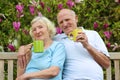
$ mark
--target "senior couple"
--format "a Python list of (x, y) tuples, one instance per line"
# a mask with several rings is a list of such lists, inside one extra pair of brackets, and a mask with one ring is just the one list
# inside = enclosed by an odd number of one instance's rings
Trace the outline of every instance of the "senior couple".
[(74, 11), (69, 9), (61, 9), (57, 15), (57, 19), (59, 26), (62, 30), (65, 33), (55, 35), (56, 31), (55, 30), (54, 24), (47, 18), (43, 16), (39, 17), (35, 17), (31, 22), (31, 26), (32, 26), (30, 30), (30, 34), (33, 40), (42, 40), (44, 44), (44, 51), (39, 53), (35, 53), (33, 50), (34, 48), (33, 44), (31, 44), (25, 45), (20, 47), (18, 51), (18, 74), (16, 80), (102, 80), (104, 79), (103, 74), (103, 68), (108, 68), (110, 64), (109, 54), (105, 45), (103, 41), (99, 35), (96, 31), (89, 30), (85, 30), (81, 32), (78, 32), (77, 36), (75, 41), (70, 39), (68, 36), (69, 34), (70, 33), (77, 28), (78, 18)]

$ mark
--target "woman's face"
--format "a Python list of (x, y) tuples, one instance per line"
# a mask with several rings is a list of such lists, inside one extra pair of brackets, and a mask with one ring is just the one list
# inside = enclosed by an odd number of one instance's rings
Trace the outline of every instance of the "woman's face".
[(30, 29), (32, 29), (32, 33), (33, 39), (38, 40), (45, 40), (49, 38), (50, 38), (49, 32), (46, 24), (42, 23), (41, 23), (38, 21), (32, 24), (32, 28)]

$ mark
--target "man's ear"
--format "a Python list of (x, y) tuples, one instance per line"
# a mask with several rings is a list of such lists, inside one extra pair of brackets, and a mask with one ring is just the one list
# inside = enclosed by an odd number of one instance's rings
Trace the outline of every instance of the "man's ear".
[(78, 16), (76, 14), (75, 19), (78, 24)]

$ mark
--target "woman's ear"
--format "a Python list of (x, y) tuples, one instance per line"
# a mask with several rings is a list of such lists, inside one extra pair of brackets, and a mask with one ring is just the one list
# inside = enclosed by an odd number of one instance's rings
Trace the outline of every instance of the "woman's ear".
[(31, 27), (29, 33), (32, 39), (35, 40), (33, 36), (33, 35)]
[(29, 33), (32, 38), (33, 34), (32, 36), (32, 30), (31, 27)]
[(49, 35), (50, 39), (52, 37), (51, 34), (52, 36), (52, 31), (50, 29), (49, 31)]

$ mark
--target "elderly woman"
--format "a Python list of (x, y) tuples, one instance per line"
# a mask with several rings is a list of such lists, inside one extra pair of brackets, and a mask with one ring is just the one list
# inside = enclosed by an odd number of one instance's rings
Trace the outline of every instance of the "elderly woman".
[[(33, 51), (34, 47), (32, 44), (27, 44), (29, 45), (22, 46), (19, 48), (18, 53), (27, 53), (27, 57), (26, 60), (27, 58), (27, 63), (24, 63), (27, 65), (23, 68), (21, 68), (18, 64), (18, 78), (17, 76), (16, 80), (62, 80), (62, 72), (65, 59), (65, 48), (63, 44), (59, 42), (53, 41), (52, 39), (55, 34), (55, 28), (53, 24), (50, 20), (45, 17), (41, 16), (42, 17), (37, 16), (39, 17), (36, 17), (32, 20), (31, 25), (32, 26), (30, 30), (30, 34), (33, 40), (39, 40), (43, 41), (44, 45), (44, 51), (42, 52), (36, 53)], [(20, 62), (22, 61), (17, 61)], [(30, 55), (31, 53), (31, 57)]]

